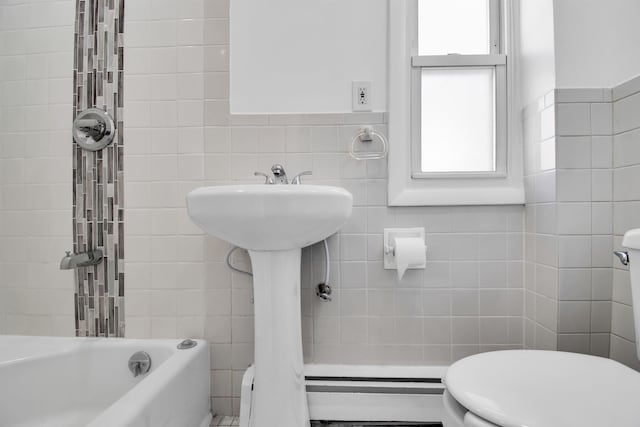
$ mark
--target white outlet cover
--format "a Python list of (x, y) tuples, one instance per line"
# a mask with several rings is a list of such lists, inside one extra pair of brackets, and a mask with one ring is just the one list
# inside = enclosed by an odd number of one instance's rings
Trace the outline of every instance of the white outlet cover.
[(397, 265), (395, 257), (392, 251), (394, 244), (396, 238), (400, 237), (404, 238), (411, 237), (417, 237), (425, 241), (425, 228), (391, 228), (389, 229), (384, 229), (383, 245), (383, 250), (384, 254), (383, 258), (384, 262), (384, 269), (397, 269)]
[(354, 111), (367, 112), (372, 111), (372, 81), (352, 81), (352, 110)]

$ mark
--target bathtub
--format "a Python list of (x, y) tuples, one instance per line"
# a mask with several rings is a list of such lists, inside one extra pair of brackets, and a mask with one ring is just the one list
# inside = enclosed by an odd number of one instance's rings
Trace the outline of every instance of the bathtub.
[[(209, 350), (206, 341), (198, 341), (194, 348), (182, 350), (176, 349), (181, 340), (139, 340), (123, 339), (30, 337), (18, 336), (0, 336), (0, 426), (7, 427), (208, 427), (211, 419), (209, 398), (210, 394)], [(138, 351), (146, 351), (150, 356), (152, 361), (149, 373), (134, 377), (128, 367), (129, 356)]]

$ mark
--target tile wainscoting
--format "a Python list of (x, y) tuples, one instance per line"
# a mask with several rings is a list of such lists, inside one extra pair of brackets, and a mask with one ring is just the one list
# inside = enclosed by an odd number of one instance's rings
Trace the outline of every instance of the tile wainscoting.
[(628, 268), (624, 267), (614, 258), (612, 251), (621, 247), (622, 236), (626, 230), (640, 227), (640, 195), (631, 183), (640, 181), (638, 154), (640, 145), (638, 113), (640, 109), (640, 78), (636, 78), (613, 88), (595, 89), (556, 89), (524, 112), (526, 180), (527, 196), (525, 237), (525, 325), (526, 347), (555, 349), (607, 356), (640, 370), (635, 345)]

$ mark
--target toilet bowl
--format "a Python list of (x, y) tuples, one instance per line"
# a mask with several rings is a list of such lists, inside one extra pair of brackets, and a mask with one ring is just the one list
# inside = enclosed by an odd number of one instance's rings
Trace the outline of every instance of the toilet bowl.
[[(640, 427), (640, 373), (617, 362), (606, 358), (566, 352), (531, 350), (507, 350), (474, 355), (454, 363), (449, 369), (445, 378), (446, 391), (444, 395), (443, 426), (450, 427)], [(635, 330), (640, 336), (640, 228), (626, 232), (622, 245), (628, 248)], [(640, 338), (635, 344), (640, 358)]]
[(509, 427), (631, 427), (640, 425), (640, 373), (610, 359), (573, 353), (549, 351), (523, 350), (512, 350), (479, 354), (460, 360), (451, 366), (445, 380), (449, 402), (445, 402), (445, 410), (448, 419), (443, 423), (445, 427), (486, 427), (490, 426)]

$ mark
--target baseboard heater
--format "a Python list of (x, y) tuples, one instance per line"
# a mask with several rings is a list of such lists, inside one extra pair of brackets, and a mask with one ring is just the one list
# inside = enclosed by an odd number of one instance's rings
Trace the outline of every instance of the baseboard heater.
[(334, 421), (330, 422), (320, 421), (311, 421), (311, 427), (443, 427), (442, 423), (424, 423), (402, 422), (368, 422)]
[[(442, 418), (444, 386), (442, 380), (446, 372), (447, 366), (372, 366), (326, 365), (309, 364), (305, 366), (306, 386), (310, 417), (314, 421), (313, 426), (348, 426), (353, 425), (374, 426), (391, 425), (413, 427), (439, 425)], [(248, 419), (250, 408), (250, 398), (253, 381), (253, 366), (244, 375), (242, 389), (240, 426), (243, 427), (243, 421)]]

